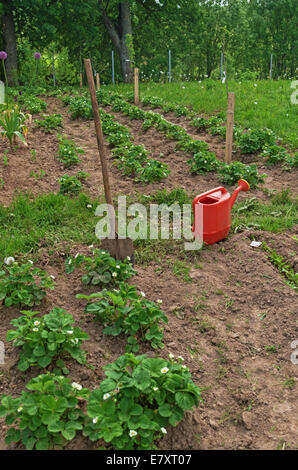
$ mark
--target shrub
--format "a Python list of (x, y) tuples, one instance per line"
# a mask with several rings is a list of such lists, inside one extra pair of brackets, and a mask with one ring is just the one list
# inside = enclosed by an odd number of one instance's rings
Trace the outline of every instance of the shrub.
[(170, 170), (168, 169), (168, 165), (162, 162), (153, 159), (149, 159), (146, 163), (144, 167), (140, 167), (137, 171), (137, 175), (138, 175), (137, 179), (143, 183), (149, 183), (161, 180), (165, 178), (170, 174)]
[(196, 174), (200, 174), (200, 173), (216, 171), (219, 167), (220, 163), (217, 159), (215, 154), (213, 153), (207, 152), (202, 151), (195, 154), (193, 158), (187, 161), (187, 162), (190, 166), (191, 173)]
[(105, 367), (107, 378), (101, 383), (99, 388), (93, 391), (88, 402), (88, 414), (93, 422), (84, 427), (83, 434), (93, 441), (102, 438), (115, 449), (126, 450), (132, 450), (136, 449), (145, 450), (156, 449), (154, 441), (167, 433), (166, 426), (175, 426), (183, 419), (185, 411), (197, 406), (201, 400), (200, 389), (193, 383), (189, 370), (182, 364), (183, 358), (174, 359), (150, 358), (145, 355), (137, 356), (126, 354), (125, 356), (121, 356), (113, 363)]
[(268, 129), (257, 129), (255, 130), (250, 130), (239, 137), (238, 141), (238, 145), (242, 153), (248, 154), (251, 153), (256, 153), (263, 150), (266, 147), (274, 144), (276, 138), (272, 130)]

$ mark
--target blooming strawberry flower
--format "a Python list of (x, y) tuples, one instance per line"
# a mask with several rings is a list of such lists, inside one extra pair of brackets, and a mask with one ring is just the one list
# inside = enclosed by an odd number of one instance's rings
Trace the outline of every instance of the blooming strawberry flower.
[(163, 427), (162, 426), (161, 431), (163, 434), (167, 434), (167, 432), (165, 428)]
[(36, 326), (40, 325), (40, 321), (36, 321), (38, 320), (34, 321), (34, 325)]
[(169, 369), (166, 367), (165, 367), (161, 369), (161, 373), (164, 374), (166, 374), (167, 373)]
[(107, 393), (103, 395), (103, 400), (106, 400), (112, 396), (108, 393)]
[(131, 437), (135, 437), (137, 434), (137, 432), (133, 430), (130, 430), (129, 435)]
[(117, 277), (117, 273), (115, 272), (113, 272), (112, 275), (112, 277), (115, 277), (113, 278)]
[(73, 382), (72, 385), (73, 388), (79, 390), (83, 389), (82, 388), (82, 385), (79, 384), (75, 382)]
[(92, 422), (93, 420), (93, 424), (96, 424), (98, 421), (98, 417), (94, 417), (96, 418), (93, 418)]
[(15, 261), (14, 257), (6, 257), (8, 258), (4, 258), (4, 262), (6, 265), (10, 265), (14, 263)]
[(34, 332), (38, 332), (39, 330), (39, 328), (33, 328), (32, 332), (33, 331)]

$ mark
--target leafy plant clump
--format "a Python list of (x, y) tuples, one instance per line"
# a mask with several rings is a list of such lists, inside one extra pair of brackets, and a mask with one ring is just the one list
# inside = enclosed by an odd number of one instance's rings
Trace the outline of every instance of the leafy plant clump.
[(45, 289), (54, 289), (54, 282), (50, 275), (46, 272), (33, 267), (32, 263), (23, 264), (19, 266), (16, 262), (13, 265), (4, 267), (0, 272), (0, 300), (4, 301), (4, 305), (8, 307), (15, 305), (26, 306), (39, 305), (46, 294)]
[(50, 133), (54, 130), (60, 128), (58, 127), (63, 127), (63, 119), (61, 114), (57, 114), (47, 115), (43, 114), (43, 119), (39, 120), (35, 120), (35, 123), (36, 127), (40, 127), (43, 128), (44, 132), (49, 133)]
[(20, 105), (24, 109), (28, 112), (34, 114), (39, 113), (42, 111), (46, 111), (47, 107), (47, 103), (39, 98), (33, 95), (28, 95), (23, 93), (17, 97), (17, 100)]
[(268, 175), (265, 174), (261, 175), (258, 172), (256, 165), (247, 165), (236, 161), (229, 164), (221, 163), (218, 172), (220, 176), (220, 180), (224, 183), (231, 186), (237, 183), (240, 179), (244, 179), (250, 184), (251, 188), (257, 188), (259, 184), (264, 182), (264, 178)]
[(86, 418), (80, 407), (80, 400), (85, 399), (89, 396), (89, 390), (74, 382), (62, 376), (57, 376), (50, 374), (43, 374), (29, 381), (26, 386), (27, 390), (22, 392), (20, 397), (14, 398), (8, 394), (2, 397), (0, 409), (0, 417), (6, 417), (6, 424), (15, 426), (10, 428), (6, 434), (5, 441), (8, 446), (13, 442), (23, 444), (26, 450), (51, 450), (64, 447), (66, 443), (74, 438), (77, 432), (83, 429), (84, 423)]
[(167, 426), (175, 426), (183, 419), (185, 411), (190, 410), (201, 401), (201, 391), (193, 382), (188, 368), (182, 364), (184, 358), (179, 358), (176, 362), (171, 355), (170, 360), (159, 358), (150, 358), (145, 355), (137, 356), (128, 354), (119, 357), (115, 362), (105, 367), (105, 373), (107, 377), (100, 385), (100, 387), (92, 392), (89, 399), (87, 412), (92, 421), (84, 427), (83, 434), (93, 441), (103, 438), (113, 449), (126, 450), (148, 450), (157, 448), (154, 441), (167, 433)]
[(86, 274), (83, 275), (82, 280), (83, 284), (105, 287), (109, 285), (117, 286), (120, 283), (127, 280), (136, 274), (136, 272), (133, 268), (129, 256), (123, 261), (117, 260), (104, 250), (96, 249), (93, 253), (93, 257), (85, 256), (81, 254), (77, 254), (75, 258), (71, 257), (68, 258), (65, 263), (66, 269), (66, 273), (69, 274), (73, 272), (75, 268), (82, 266)]
[(144, 167), (140, 167), (137, 171), (137, 178), (140, 182), (148, 184), (152, 182), (159, 181), (164, 178), (165, 178), (170, 174), (170, 170), (168, 169), (168, 165), (162, 162), (153, 159), (149, 159), (146, 163)]
[(137, 352), (139, 349), (139, 341), (143, 342), (149, 341), (154, 349), (161, 348), (165, 345), (162, 343), (163, 335), (163, 331), (159, 324), (161, 322), (167, 323), (168, 320), (165, 314), (160, 308), (159, 304), (145, 299), (145, 295), (142, 291), (140, 296), (135, 286), (132, 286), (125, 283), (120, 283), (119, 290), (115, 289), (111, 291), (105, 290), (88, 296), (81, 294), (76, 295), (79, 298), (87, 299), (89, 302), (86, 307), (85, 311), (92, 314), (105, 325), (103, 333), (108, 335), (117, 336), (123, 333), (129, 335), (126, 350), (128, 352)]
[(78, 165), (81, 161), (78, 155), (80, 154), (84, 154), (85, 153), (83, 149), (79, 147), (77, 147), (74, 141), (60, 137), (59, 140), (59, 149), (58, 153), (57, 158), (63, 164), (65, 168), (69, 168), (72, 166)]
[(193, 158), (187, 161), (187, 162), (190, 166), (191, 173), (196, 174), (200, 174), (200, 173), (217, 171), (220, 165), (220, 163), (217, 159), (215, 154), (206, 151), (203, 151), (196, 153)]
[(20, 358), (18, 368), (22, 371), (26, 371), (29, 367), (36, 366), (45, 368), (55, 360), (57, 361), (56, 365), (65, 371), (64, 364), (61, 360), (62, 357), (71, 357), (81, 364), (86, 363), (85, 352), (81, 350), (82, 341), (88, 339), (88, 335), (78, 327), (73, 326), (74, 321), (72, 315), (67, 313), (64, 309), (55, 307), (49, 314), (34, 319), (39, 312), (27, 311), (22, 311), (22, 316), (10, 322), (17, 329), (7, 331), (7, 341), (13, 341), (13, 345), (17, 347), (21, 347)]
[(74, 175), (70, 176), (66, 174), (62, 176), (59, 180), (60, 186), (60, 190), (58, 191), (62, 194), (75, 194), (79, 193), (82, 189), (83, 188), (83, 184), (86, 180), (88, 176), (90, 176), (88, 173), (81, 171)]
[(261, 156), (266, 158), (266, 165), (270, 166), (271, 165), (275, 165), (283, 162), (287, 159), (286, 158), (290, 157), (285, 148), (282, 147), (277, 145), (272, 145), (265, 148), (262, 153)]
[(271, 129), (253, 129), (245, 133), (240, 136), (237, 143), (239, 148), (240, 148), (241, 152), (245, 154), (256, 153), (275, 143), (276, 137)]

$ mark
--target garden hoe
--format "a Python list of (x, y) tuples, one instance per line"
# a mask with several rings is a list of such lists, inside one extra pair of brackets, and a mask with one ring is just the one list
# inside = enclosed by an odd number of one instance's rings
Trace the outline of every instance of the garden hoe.
[[(104, 146), (104, 142), (100, 117), (94, 81), (93, 76), (91, 63), (90, 59), (84, 59), (85, 68), (90, 92), (97, 140), (98, 147), (101, 163), (102, 172), (104, 187), (105, 197), (108, 207), (114, 207), (111, 192), (109, 180), (108, 166)], [(115, 211), (111, 211), (109, 214), (110, 222), (110, 226), (115, 228), (115, 239), (106, 238), (102, 240), (101, 247), (109, 252), (111, 256), (119, 260), (123, 260), (127, 257), (130, 257), (133, 263), (134, 256), (133, 258), (134, 251), (132, 239), (128, 238), (119, 237), (117, 219), (113, 220)]]

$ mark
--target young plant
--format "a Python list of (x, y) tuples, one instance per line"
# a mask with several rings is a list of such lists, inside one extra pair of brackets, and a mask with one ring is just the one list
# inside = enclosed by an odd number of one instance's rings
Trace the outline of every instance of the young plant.
[(266, 158), (266, 165), (270, 166), (271, 165), (275, 165), (283, 162), (290, 156), (287, 152), (286, 149), (280, 146), (276, 145), (272, 145), (265, 148), (262, 153), (261, 156)]
[(82, 190), (83, 184), (89, 175), (89, 174), (82, 171), (81, 171), (76, 174), (77, 175), (70, 176), (66, 174), (62, 176), (59, 180), (60, 186), (60, 190), (58, 191), (62, 194), (76, 194), (80, 192)]
[(58, 361), (57, 367), (62, 366), (62, 371), (64, 366), (62, 358), (71, 357), (81, 364), (86, 363), (85, 352), (81, 350), (82, 341), (88, 339), (88, 335), (78, 327), (73, 326), (74, 320), (71, 314), (69, 314), (63, 309), (55, 307), (49, 314), (34, 319), (39, 312), (27, 311), (21, 311), (22, 316), (10, 322), (16, 329), (7, 331), (7, 341), (13, 341), (13, 345), (17, 347), (21, 347), (20, 356), (18, 367), (21, 371), (26, 371), (29, 367), (36, 366), (45, 368), (54, 361)]
[(78, 254), (75, 258), (71, 257), (68, 258), (65, 263), (67, 274), (73, 272), (76, 267), (82, 266), (86, 273), (83, 275), (82, 280), (83, 284), (88, 285), (94, 285), (104, 287), (110, 285), (118, 286), (119, 283), (127, 280), (136, 274), (136, 272), (133, 268), (129, 258), (127, 258), (123, 261), (115, 260), (108, 252), (98, 249), (93, 252), (93, 258)]
[(246, 154), (255, 153), (261, 151), (270, 145), (274, 144), (276, 138), (272, 130), (268, 129), (253, 129), (245, 133), (240, 136), (238, 141), (238, 145), (242, 153)]
[(63, 164), (65, 168), (69, 168), (72, 166), (78, 165), (79, 164), (81, 160), (79, 158), (78, 154), (83, 154), (85, 153), (83, 149), (79, 147), (76, 146), (75, 142), (72, 141), (64, 138), (60, 136), (59, 141), (59, 149), (58, 153), (57, 158)]
[(104, 290), (98, 293), (87, 296), (80, 294), (76, 297), (86, 299), (89, 301), (86, 307), (85, 311), (92, 314), (105, 325), (103, 332), (105, 334), (115, 336), (122, 334), (128, 335), (128, 343), (126, 347), (126, 352), (137, 352), (139, 349), (139, 341), (143, 342), (150, 341), (152, 348), (156, 349), (164, 346), (162, 342), (163, 336), (163, 329), (159, 327), (160, 322), (168, 323), (168, 320), (164, 312), (160, 309), (159, 305), (144, 298), (145, 294), (142, 291), (140, 296), (135, 286), (132, 286), (125, 283), (120, 283), (119, 290), (114, 289), (113, 291)]
[(188, 160), (187, 161), (187, 162), (190, 166), (190, 171), (194, 174), (198, 174), (206, 172), (210, 172), (217, 171), (220, 165), (220, 163), (217, 159), (215, 154), (206, 151), (203, 151), (196, 153), (192, 159)]
[(0, 129), (0, 133), (3, 137), (7, 137), (10, 143), (11, 148), (14, 142), (15, 143), (16, 138), (20, 139), (26, 146), (27, 144), (25, 139), (27, 135), (28, 129), (25, 124), (25, 121), (30, 117), (19, 110), (18, 106), (12, 109), (3, 110), (0, 116), (0, 127), (3, 129)]
[(141, 167), (137, 170), (138, 180), (143, 183), (149, 183), (161, 180), (165, 178), (170, 174), (170, 170), (168, 169), (168, 165), (162, 162), (153, 159), (149, 159), (144, 167)]
[(15, 426), (9, 428), (6, 434), (5, 441), (8, 446), (13, 442), (22, 444), (26, 450), (51, 450), (64, 447), (66, 443), (75, 437), (77, 432), (83, 429), (86, 418), (80, 406), (82, 401), (87, 399), (90, 393), (88, 389), (84, 388), (79, 384), (71, 381), (63, 376), (56, 376), (52, 374), (43, 374), (29, 381), (26, 386), (27, 390), (22, 392), (20, 397), (14, 398), (8, 394), (2, 397), (0, 409), (0, 417), (6, 417), (6, 424)]
[(167, 433), (167, 426), (175, 426), (183, 419), (185, 411), (190, 410), (202, 400), (200, 389), (193, 383), (189, 369), (182, 365), (183, 358), (181, 356), (176, 362), (171, 354), (170, 360), (159, 358), (150, 358), (145, 355), (137, 356), (126, 354), (104, 368), (107, 378), (90, 395), (87, 412), (92, 421), (85, 426), (83, 434), (93, 441), (103, 438), (105, 442), (110, 443), (113, 449), (122, 450), (146, 450), (157, 449), (154, 441)]
[(44, 114), (42, 120), (35, 120), (35, 123), (36, 127), (39, 127), (43, 128), (46, 133), (50, 133), (54, 130), (60, 127), (63, 127), (63, 119), (61, 114), (57, 114), (47, 115)]
[(250, 184), (251, 188), (257, 188), (259, 184), (264, 182), (264, 178), (268, 175), (264, 174), (260, 175), (258, 172), (256, 165), (247, 165), (236, 161), (229, 164), (223, 163), (219, 166), (218, 172), (220, 176), (220, 180), (224, 183), (231, 186), (237, 183), (240, 179), (244, 179)]
[(31, 263), (23, 264), (19, 266), (16, 262), (12, 265), (3, 267), (3, 268), (0, 272), (0, 300), (4, 301), (4, 305), (8, 307), (15, 305), (26, 306), (30, 306), (40, 304), (46, 293), (44, 289), (53, 289), (55, 285), (52, 278), (47, 272), (43, 271), (38, 268), (34, 268)]

